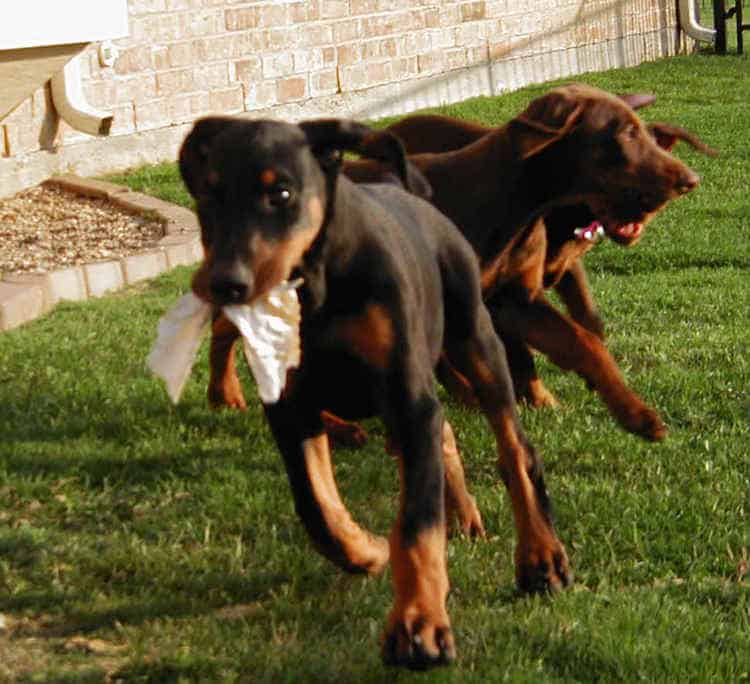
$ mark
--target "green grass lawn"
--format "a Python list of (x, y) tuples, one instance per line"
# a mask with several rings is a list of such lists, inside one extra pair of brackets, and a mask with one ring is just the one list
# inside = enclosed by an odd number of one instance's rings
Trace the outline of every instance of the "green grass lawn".
[[(197, 680), (375, 682), (427, 677), (431, 681), (739, 681), (750, 677), (750, 174), (750, 60), (701, 54), (581, 78), (615, 92), (653, 92), (659, 100), (642, 115), (688, 127), (721, 152), (716, 160), (677, 150), (704, 178), (699, 190), (677, 201), (651, 225), (640, 246), (628, 251), (605, 243), (587, 257), (592, 286), (608, 327), (609, 343), (628, 380), (666, 418), (671, 434), (658, 446), (623, 433), (579, 379), (540, 360), (542, 375), (563, 404), (559, 410), (521, 411), (524, 426), (544, 458), (561, 534), (577, 576), (573, 588), (554, 599), (520, 597), (513, 588), (513, 528), (509, 503), (496, 472), (493, 440), (481, 417), (447, 402), (489, 536), (485, 543), (456, 538), (449, 543), (450, 609), (460, 658), (453, 668), (424, 676), (391, 671), (379, 665), (378, 640), (391, 599), (390, 576), (367, 579), (342, 575), (313, 551), (295, 515), (282, 466), (256, 400), (246, 414), (210, 412), (204, 400), (207, 375), (205, 345), (181, 404), (175, 409), (144, 365), (159, 317), (188, 287), (190, 270), (183, 268), (144, 286), (91, 302), (61, 305), (43, 319), (0, 336), (0, 616), (0, 681), (190, 681)], [(337, 472), (342, 492), (360, 522), (386, 533), (396, 511), (398, 488), (395, 464), (384, 453), (380, 425), (371, 423), (372, 440), (362, 452), (337, 451)], [(479, 98), (442, 111), (495, 124), (507, 119), (548, 88), (547, 83), (494, 99)], [(142, 190), (187, 203), (173, 164), (138, 171), (118, 179)]]

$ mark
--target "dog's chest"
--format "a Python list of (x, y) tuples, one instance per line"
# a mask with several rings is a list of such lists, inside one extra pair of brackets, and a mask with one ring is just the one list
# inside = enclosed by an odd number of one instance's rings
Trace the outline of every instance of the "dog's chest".
[(541, 290), (544, 270), (544, 259), (546, 252), (546, 235), (543, 224), (539, 221), (522, 233), (505, 249), (492, 259), (482, 264), (481, 271), (481, 284), (484, 295), (488, 295), (498, 288), (510, 282), (520, 283), (527, 291), (535, 293)]

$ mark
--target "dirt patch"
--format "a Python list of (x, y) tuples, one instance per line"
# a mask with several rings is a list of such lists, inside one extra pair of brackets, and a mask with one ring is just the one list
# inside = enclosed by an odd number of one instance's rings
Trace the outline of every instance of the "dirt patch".
[(0, 274), (45, 272), (65, 267), (128, 256), (153, 248), (164, 235), (164, 222), (147, 215), (137, 215), (112, 205), (108, 200), (82, 197), (55, 187), (39, 186), (0, 201)]

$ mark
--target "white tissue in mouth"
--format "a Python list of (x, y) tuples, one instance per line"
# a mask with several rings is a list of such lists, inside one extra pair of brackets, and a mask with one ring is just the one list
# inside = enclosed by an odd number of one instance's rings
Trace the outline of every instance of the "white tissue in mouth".
[[(223, 311), (239, 330), (242, 336), (245, 356), (256, 381), (261, 399), (265, 404), (277, 402), (285, 385), (287, 370), (299, 365), (300, 355), (299, 329), (301, 314), (296, 288), (302, 283), (298, 280), (291, 283), (284, 282), (272, 289), (267, 296), (251, 305), (232, 305), (223, 307)], [(179, 400), (210, 320), (212, 307), (198, 298), (192, 292), (183, 296), (161, 319), (158, 326), (157, 339), (147, 359), (147, 367), (164, 381), (170, 398), (175, 405)]]
[(197, 297), (192, 292), (183, 296), (159, 321), (156, 340), (146, 362), (149, 369), (164, 380), (168, 394), (174, 404), (178, 402), (193, 365), (195, 357), (210, 320), (211, 307)]
[(296, 288), (300, 283), (296, 281), (292, 283), (285, 282), (271, 290), (267, 296), (252, 305), (228, 305), (222, 308), (225, 314), (239, 330), (242, 335), (245, 357), (256, 381), (261, 400), (265, 403), (277, 402), (285, 385), (288, 370), (299, 365), (300, 357), (300, 340), (299, 335), (300, 315), (300, 306)]

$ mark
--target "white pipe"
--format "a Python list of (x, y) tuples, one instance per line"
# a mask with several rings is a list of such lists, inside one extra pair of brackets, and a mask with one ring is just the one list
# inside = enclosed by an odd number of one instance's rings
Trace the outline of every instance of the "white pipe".
[(716, 31), (699, 24), (699, 19), (697, 15), (696, 0), (679, 0), (679, 19), (681, 29), (689, 36), (697, 41), (710, 42), (715, 42)]
[(61, 118), (76, 129), (91, 135), (108, 135), (113, 121), (113, 113), (99, 111), (88, 104), (84, 96), (81, 80), (79, 57), (77, 56), (68, 62), (62, 70), (53, 75), (51, 82), (51, 93), (53, 103)]

